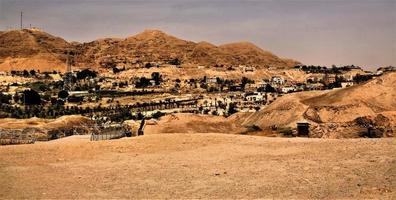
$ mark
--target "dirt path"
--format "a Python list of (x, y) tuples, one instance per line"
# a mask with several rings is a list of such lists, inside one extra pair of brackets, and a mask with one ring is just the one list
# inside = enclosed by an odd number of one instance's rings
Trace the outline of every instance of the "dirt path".
[(86, 137), (73, 137), (56, 141), (31, 145), (7, 146), (0, 146), (0, 199), (9, 198), (295, 198), (299, 199), (304, 198), (368, 198), (391, 199), (396, 197), (396, 139), (370, 139), (330, 140), (295, 138), (291, 139), (219, 134), (159, 134), (111, 141), (89, 142)]

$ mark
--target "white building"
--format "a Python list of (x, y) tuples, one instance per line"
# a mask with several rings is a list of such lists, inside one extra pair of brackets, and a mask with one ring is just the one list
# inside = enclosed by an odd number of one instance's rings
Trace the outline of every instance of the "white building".
[(211, 77), (213, 78), (207, 78), (206, 81), (208, 83), (217, 83), (217, 78), (215, 77)]
[(285, 84), (285, 79), (283, 77), (277, 76), (273, 76), (271, 80), (272, 82), (272, 83), (276, 84), (281, 85)]
[(295, 88), (291, 86), (287, 87), (282, 87), (281, 89), (282, 93), (287, 93), (296, 91), (295, 90)]
[(75, 95), (76, 96), (85, 95), (89, 94), (89, 91), (70, 91), (68, 92), (70, 96)]
[(343, 88), (349, 87), (354, 85), (354, 83), (352, 82), (341, 82), (342, 89)]
[(246, 96), (246, 100), (249, 101), (261, 101), (265, 100), (265, 94), (260, 92), (255, 92), (254, 94), (248, 95)]

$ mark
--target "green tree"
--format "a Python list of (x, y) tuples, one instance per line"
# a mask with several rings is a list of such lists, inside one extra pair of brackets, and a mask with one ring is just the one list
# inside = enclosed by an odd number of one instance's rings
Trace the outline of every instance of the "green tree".
[(25, 90), (23, 93), (23, 101), (25, 105), (37, 105), (41, 104), (41, 98), (39, 94), (39, 92), (38, 94), (35, 90), (29, 89), (31, 90)]
[(69, 94), (66, 90), (62, 90), (58, 93), (58, 97), (62, 99), (66, 99), (69, 95)]
[(29, 72), (31, 76), (35, 76), (36, 75), (36, 71), (33, 69), (29, 71)]
[(227, 112), (229, 116), (233, 114), (239, 112), (236, 110), (236, 106), (235, 103), (231, 103), (230, 102), (229, 107)]

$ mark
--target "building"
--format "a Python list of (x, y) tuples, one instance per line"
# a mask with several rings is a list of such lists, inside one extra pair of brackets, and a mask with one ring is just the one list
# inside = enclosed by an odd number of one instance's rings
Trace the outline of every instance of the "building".
[(331, 84), (336, 82), (336, 75), (334, 74), (326, 74), (323, 79), (323, 80), (326, 85)]
[(253, 101), (253, 102), (257, 101), (261, 101), (265, 100), (265, 94), (260, 92), (256, 92), (252, 94), (246, 96), (246, 100), (249, 101)]
[(309, 123), (305, 121), (300, 121), (302, 122), (297, 122), (297, 132), (298, 136), (308, 136), (309, 134), (309, 128), (310, 124)]
[(383, 74), (383, 71), (382, 70), (378, 70), (375, 74), (375, 75), (379, 76)]
[(345, 81), (347, 82), (341, 82), (341, 87), (344, 88), (349, 87), (354, 85), (354, 82), (350, 81)]
[(288, 86), (286, 87), (282, 87), (281, 89), (282, 93), (288, 93), (296, 91), (294, 90), (296, 89), (292, 86)]
[(70, 91), (68, 92), (71, 97), (71, 95), (78, 96), (82, 96), (90, 94), (89, 93), (89, 91)]
[(273, 84), (282, 85), (286, 83), (284, 82), (286, 82), (284, 78), (280, 76), (273, 76), (271, 79), (271, 80)]
[(211, 77), (213, 78), (208, 78), (206, 79), (206, 83), (217, 83), (217, 78), (215, 77)]

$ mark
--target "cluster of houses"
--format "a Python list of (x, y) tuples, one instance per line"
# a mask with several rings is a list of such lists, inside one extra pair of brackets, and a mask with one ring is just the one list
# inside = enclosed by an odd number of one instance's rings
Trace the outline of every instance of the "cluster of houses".
[[(96, 75), (96, 72), (88, 71), (71, 72), (64, 74), (58, 72), (42, 73), (35, 71), (16, 71), (0, 73), (0, 84), (1, 94), (16, 96), (26, 90), (36, 90), (47, 103), (56, 103), (60, 100), (69, 104), (78, 103), (77, 106), (89, 106), (84, 103), (98, 102), (103, 98), (111, 99), (108, 103), (120, 103), (116, 99), (120, 97), (159, 94), (169, 94), (174, 95), (173, 100), (177, 102), (179, 97), (188, 94), (201, 95), (194, 106), (189, 104), (181, 108), (204, 114), (227, 115), (234, 111), (247, 112), (253, 112), (272, 102), (278, 97), (288, 93), (311, 90), (319, 90), (350, 87), (390, 71), (396, 71), (395, 67), (380, 68), (375, 72), (368, 72), (354, 66), (340, 68), (306, 67), (297, 67), (293, 70), (304, 71), (304, 78), (297, 81), (291, 79), (284, 75), (276, 75), (258, 80), (251, 80), (245, 77), (231, 80), (220, 77), (204, 77), (197, 79), (171, 79), (164, 77), (158, 72), (153, 72), (150, 77), (138, 77), (118, 78), (115, 71)], [(245, 73), (253, 73), (257, 71), (255, 67), (242, 65), (238, 67)], [(67, 97), (60, 96), (61, 90), (67, 90)], [(9, 103), (17, 105), (19, 101), (12, 99)], [(196, 95), (190, 100), (195, 103)], [(174, 111), (179, 108), (171, 107)]]

